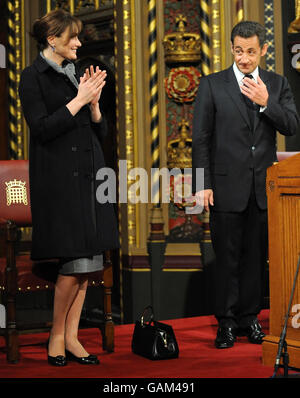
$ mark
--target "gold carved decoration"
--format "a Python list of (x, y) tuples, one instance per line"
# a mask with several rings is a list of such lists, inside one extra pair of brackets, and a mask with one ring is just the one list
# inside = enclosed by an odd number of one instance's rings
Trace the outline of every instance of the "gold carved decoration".
[(171, 168), (181, 168), (179, 169), (190, 168), (192, 165), (192, 140), (189, 136), (189, 131), (188, 133), (189, 125), (188, 123), (184, 118), (179, 125), (180, 129), (180, 134), (178, 139), (171, 140), (168, 144), (168, 167)]
[(295, 0), (296, 13), (296, 17), (294, 21), (292, 21), (289, 27), (288, 32), (289, 33), (300, 33), (300, 0)]
[[(54, 8), (57, 9), (61, 8), (71, 13), (71, 14), (84, 12), (96, 10), (103, 6), (113, 6), (113, 0), (101, 0), (55, 0), (55, 4)], [(53, 9), (51, 0), (47, 0), (47, 12), (51, 11), (51, 9)]]
[(165, 51), (165, 63), (175, 66), (169, 72), (165, 80), (165, 87), (168, 98), (179, 105), (182, 111), (181, 121), (179, 124), (179, 133), (175, 135), (177, 138), (169, 141), (167, 148), (167, 164), (169, 169), (180, 169), (185, 172), (174, 175), (170, 175), (170, 200), (181, 213), (185, 220), (183, 224), (175, 226), (170, 232), (171, 238), (178, 242), (187, 241), (190, 239), (200, 239), (202, 229), (201, 225), (193, 222), (193, 215), (183, 210), (188, 207), (192, 207), (195, 205), (192, 193), (192, 177), (191, 173), (192, 161), (192, 140), (190, 136), (188, 117), (188, 107), (194, 100), (196, 96), (201, 77), (200, 71), (193, 65), (200, 63), (201, 57), (201, 39), (199, 34), (186, 32), (187, 19), (181, 13), (176, 19), (176, 24), (177, 30), (173, 33), (166, 35), (163, 42)]
[[(172, 236), (177, 239), (185, 239), (191, 236), (196, 236), (200, 237), (202, 232), (202, 227), (198, 224), (194, 223), (192, 219), (192, 214), (189, 214), (184, 210), (188, 207), (195, 207), (195, 202), (192, 193), (192, 174), (185, 171), (183, 172), (185, 173), (170, 177), (170, 199), (179, 210), (184, 211), (185, 222), (181, 225), (175, 227), (172, 231)], [(180, 134), (179, 139), (176, 139), (169, 142), (168, 147), (168, 168), (177, 168), (181, 169), (191, 168), (192, 164), (192, 140), (189, 136), (188, 132), (189, 124), (184, 118), (179, 126), (180, 126)]]
[(28, 205), (27, 195), (26, 188), (26, 182), (19, 181), (15, 179), (13, 181), (5, 182), (6, 186), (6, 193), (7, 205), (9, 206), (12, 204), (21, 204)]
[[(170, 70), (168, 75), (165, 79), (165, 87), (168, 98), (177, 103), (181, 104), (183, 108), (183, 114), (179, 128), (179, 138), (172, 140), (168, 143), (168, 167), (173, 169), (177, 167), (182, 169), (191, 167), (192, 160), (191, 157), (191, 138), (189, 138), (189, 125), (186, 119), (184, 108), (185, 104), (193, 102), (197, 93), (201, 75), (198, 69), (193, 66), (178, 66)], [(201, 40), (199, 34), (186, 32), (187, 19), (180, 13), (176, 19), (177, 30), (174, 33), (166, 35), (163, 42), (165, 51), (165, 62), (172, 64), (183, 64), (196, 63), (200, 62), (200, 56)]]
[(185, 31), (187, 23), (186, 18), (181, 13), (176, 19), (177, 32), (176, 32), (165, 35), (163, 42), (165, 53), (165, 63), (196, 63), (200, 62), (201, 57), (200, 52), (201, 46), (201, 42), (200, 35), (196, 33), (189, 33)]

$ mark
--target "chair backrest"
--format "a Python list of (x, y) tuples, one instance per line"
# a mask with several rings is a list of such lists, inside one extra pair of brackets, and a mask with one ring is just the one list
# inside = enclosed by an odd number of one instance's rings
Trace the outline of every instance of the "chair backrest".
[(31, 214), (29, 180), (29, 164), (28, 160), (0, 160), (0, 217), (1, 219), (13, 221), (17, 226), (30, 226), (32, 222)]

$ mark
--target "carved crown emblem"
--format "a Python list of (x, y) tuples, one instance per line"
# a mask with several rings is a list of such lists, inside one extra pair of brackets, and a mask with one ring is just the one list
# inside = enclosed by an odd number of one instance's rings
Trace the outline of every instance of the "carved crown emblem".
[(173, 33), (165, 35), (163, 43), (165, 51), (165, 59), (166, 63), (198, 63), (201, 58), (200, 52), (201, 46), (201, 42), (200, 35), (196, 33), (190, 33), (186, 32), (186, 28), (187, 22), (186, 18), (181, 13), (176, 19), (177, 30)]
[(184, 118), (179, 125), (180, 129), (180, 135), (178, 139), (171, 140), (168, 144), (168, 167), (171, 168), (181, 168), (179, 169), (190, 168), (192, 165), (192, 140), (189, 136), (188, 129), (189, 131), (189, 124)]

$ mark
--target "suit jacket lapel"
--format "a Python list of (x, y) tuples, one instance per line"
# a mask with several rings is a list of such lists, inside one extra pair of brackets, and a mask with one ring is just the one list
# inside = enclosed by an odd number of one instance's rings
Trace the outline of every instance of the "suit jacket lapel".
[(227, 84), (226, 88), (228, 93), (234, 102), (242, 116), (245, 120), (250, 130), (252, 130), (245, 102), (236, 78), (232, 67), (231, 66), (228, 70), (227, 68), (226, 80)]

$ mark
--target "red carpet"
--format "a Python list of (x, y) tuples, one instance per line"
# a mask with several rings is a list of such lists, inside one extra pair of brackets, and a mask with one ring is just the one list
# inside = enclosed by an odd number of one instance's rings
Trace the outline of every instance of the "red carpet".
[[(134, 355), (131, 351), (131, 339), (134, 325), (116, 325), (115, 330), (115, 352), (109, 354), (102, 351), (101, 344), (101, 336), (98, 329), (90, 329), (80, 330), (80, 340), (90, 353), (98, 354), (101, 362), (99, 366), (85, 366), (72, 362), (62, 369), (50, 366), (46, 361), (46, 350), (45, 343), (49, 334), (20, 335), (21, 349), (21, 359), (17, 365), (7, 364), (4, 349), (4, 339), (0, 336), (0, 378), (75, 378), (79, 379), (84, 378), (269, 378), (273, 372), (273, 368), (262, 366), (262, 346), (249, 344), (246, 337), (239, 338), (232, 349), (218, 350), (213, 346), (217, 328), (216, 319), (212, 316), (190, 318), (166, 321), (173, 326), (179, 346), (180, 352), (179, 358), (165, 361), (153, 361)], [(268, 311), (264, 310), (259, 317), (264, 331), (268, 332)]]

